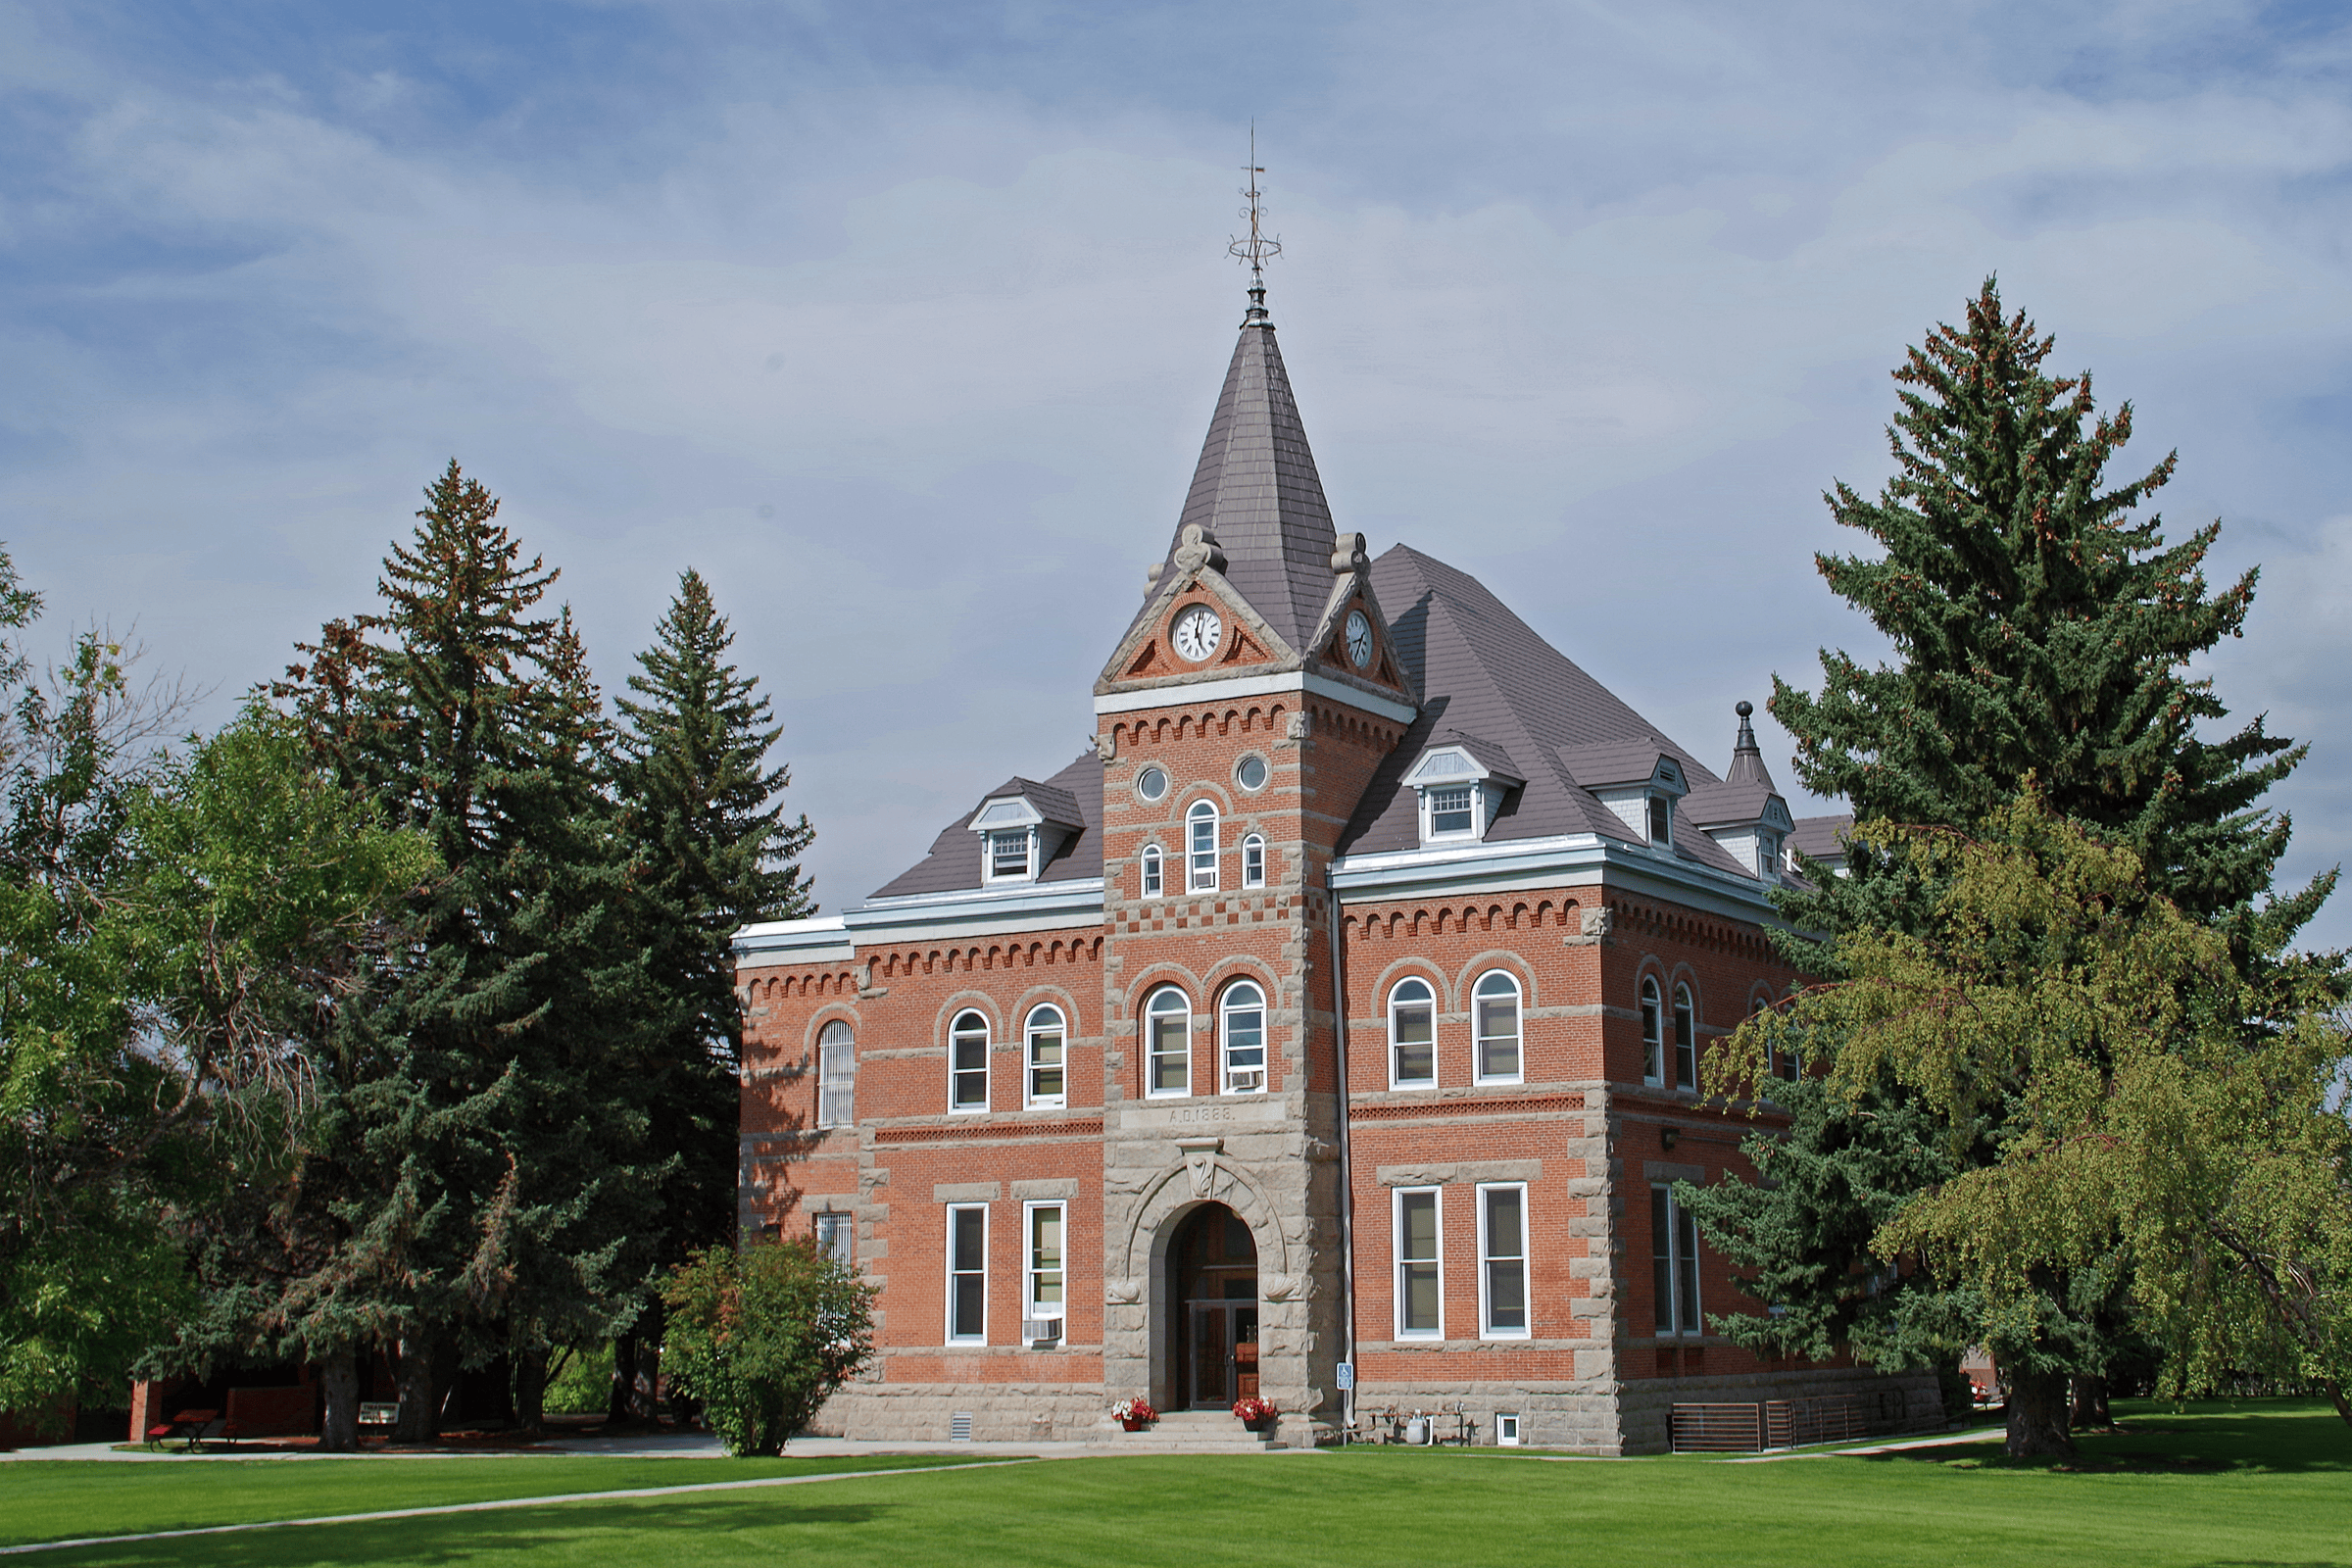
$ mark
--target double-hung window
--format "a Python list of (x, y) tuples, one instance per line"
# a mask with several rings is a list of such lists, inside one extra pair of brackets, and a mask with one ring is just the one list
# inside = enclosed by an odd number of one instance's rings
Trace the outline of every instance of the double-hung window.
[(957, 1112), (985, 1111), (988, 1107), (989, 1026), (985, 1016), (974, 1009), (957, 1014), (951, 1025), (951, 1110)]
[(1697, 1089), (1695, 1012), (1691, 991), (1687, 983), (1679, 983), (1675, 986), (1673, 1018), (1678, 1085), (1684, 1090)]
[(1215, 892), (1219, 885), (1219, 825), (1217, 808), (1211, 802), (1201, 801), (1194, 804), (1187, 811), (1187, 892)]
[(1518, 1082), (1522, 1078), (1521, 995), (1517, 979), (1504, 971), (1493, 971), (1482, 977), (1474, 987), (1475, 1075), (1480, 1083)]
[(1694, 1218), (1676, 1200), (1672, 1187), (1660, 1185), (1651, 1187), (1651, 1221), (1656, 1333), (1660, 1336), (1697, 1336), (1703, 1332), (1700, 1314), (1697, 1235)]
[(1438, 1188), (1399, 1189), (1395, 1194), (1396, 1332), (1398, 1338), (1442, 1339), (1441, 1192)]
[(1391, 1088), (1431, 1087), (1435, 1080), (1434, 1017), (1436, 1001), (1430, 984), (1418, 978), (1405, 978), (1393, 987), (1390, 1004), (1391, 1064)]
[(986, 836), (990, 881), (1028, 880), (1033, 874), (1032, 852), (1035, 842), (1035, 829), (1025, 828), (990, 831)]
[(1158, 845), (1147, 845), (1141, 853), (1140, 871), (1140, 896), (1144, 898), (1160, 898), (1163, 894), (1163, 853)]
[(1672, 801), (1665, 796), (1653, 794), (1647, 798), (1646, 814), (1648, 838), (1653, 845), (1662, 848), (1671, 847)]
[(1640, 1016), (1642, 1052), (1642, 1076), (1645, 1084), (1661, 1084), (1663, 1080), (1662, 1003), (1659, 987), (1654, 977), (1644, 977), (1640, 988)]
[(1058, 1203), (1031, 1203), (1025, 1206), (1024, 1307), (1024, 1338), (1034, 1341), (1059, 1340), (1064, 1312), (1064, 1207)]
[(1477, 805), (1474, 786), (1466, 784), (1428, 790), (1429, 836), (1433, 838), (1474, 835), (1477, 824)]
[(1055, 1005), (1041, 1005), (1031, 1009), (1026, 1026), (1026, 1103), (1031, 1106), (1058, 1107), (1065, 1103), (1065, 1062), (1066, 1027), (1063, 1015)]
[(836, 1212), (821, 1212), (813, 1215), (815, 1248), (820, 1255), (846, 1266), (853, 1261), (854, 1221), (852, 1215)]
[(1146, 1006), (1145, 1029), (1147, 1037), (1147, 1095), (1156, 1097), (1182, 1096), (1190, 1093), (1191, 1023), (1189, 1002), (1183, 992), (1174, 987), (1164, 987), (1152, 994)]
[(976, 1344), (986, 1343), (988, 1210), (987, 1204), (954, 1204), (947, 1207), (948, 1249), (948, 1310), (947, 1337), (950, 1343)]
[(1265, 1004), (1262, 991), (1253, 982), (1238, 981), (1226, 989), (1220, 1010), (1221, 1047), (1224, 1094), (1261, 1093), (1267, 1088)]
[(818, 1063), (817, 1127), (826, 1128), (848, 1126), (854, 1122), (854, 1086), (856, 1066), (854, 1033), (849, 1022), (837, 1019), (825, 1024), (818, 1035)]
[(1494, 1184), (1479, 1186), (1482, 1335), (1487, 1338), (1523, 1338), (1529, 1335), (1526, 1191), (1525, 1184)]
[(1262, 836), (1252, 833), (1245, 836), (1241, 844), (1242, 873), (1243, 887), (1256, 888), (1265, 886), (1265, 842)]

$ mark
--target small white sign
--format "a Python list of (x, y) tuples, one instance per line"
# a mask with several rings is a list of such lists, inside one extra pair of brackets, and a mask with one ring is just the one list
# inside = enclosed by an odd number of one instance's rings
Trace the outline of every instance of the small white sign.
[(1355, 1385), (1354, 1368), (1351, 1362), (1342, 1361), (1336, 1365), (1338, 1390), (1345, 1392), (1352, 1391)]

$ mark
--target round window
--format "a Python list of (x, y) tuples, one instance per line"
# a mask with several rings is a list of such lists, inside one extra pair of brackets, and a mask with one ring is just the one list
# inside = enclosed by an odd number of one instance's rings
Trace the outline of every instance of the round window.
[(1268, 775), (1268, 765), (1263, 758), (1252, 755), (1243, 759), (1237, 768), (1237, 779), (1244, 789), (1253, 791), (1260, 789), (1265, 785)]
[(1149, 802), (1155, 802), (1164, 798), (1168, 792), (1169, 783), (1167, 774), (1156, 765), (1145, 769), (1138, 778), (1135, 786), (1140, 797)]

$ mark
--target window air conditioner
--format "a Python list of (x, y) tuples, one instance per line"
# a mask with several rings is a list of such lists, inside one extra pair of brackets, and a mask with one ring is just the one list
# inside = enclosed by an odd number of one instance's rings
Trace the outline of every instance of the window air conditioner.
[(1022, 1338), (1032, 1346), (1052, 1345), (1059, 1342), (1062, 1328), (1061, 1320), (1057, 1318), (1024, 1319), (1022, 1323)]
[(1230, 1076), (1228, 1093), (1257, 1093), (1265, 1087), (1265, 1076), (1262, 1069), (1249, 1069), (1234, 1072)]

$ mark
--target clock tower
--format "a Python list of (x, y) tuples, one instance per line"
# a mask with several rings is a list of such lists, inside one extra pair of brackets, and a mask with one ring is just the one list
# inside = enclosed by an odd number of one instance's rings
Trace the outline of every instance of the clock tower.
[(1105, 1386), (1148, 1391), (1160, 1409), (1223, 1408), (1249, 1393), (1271, 1399), (1290, 1420), (1336, 1416), (1345, 1293), (1335, 951), (1326, 870), (1369, 782), (1420, 710), (1373, 591), (1361, 534), (1336, 532), (1258, 285), (1247, 314), (1174, 539), (1149, 574), (1145, 602), (1096, 682), (1097, 753), (1102, 764)]

